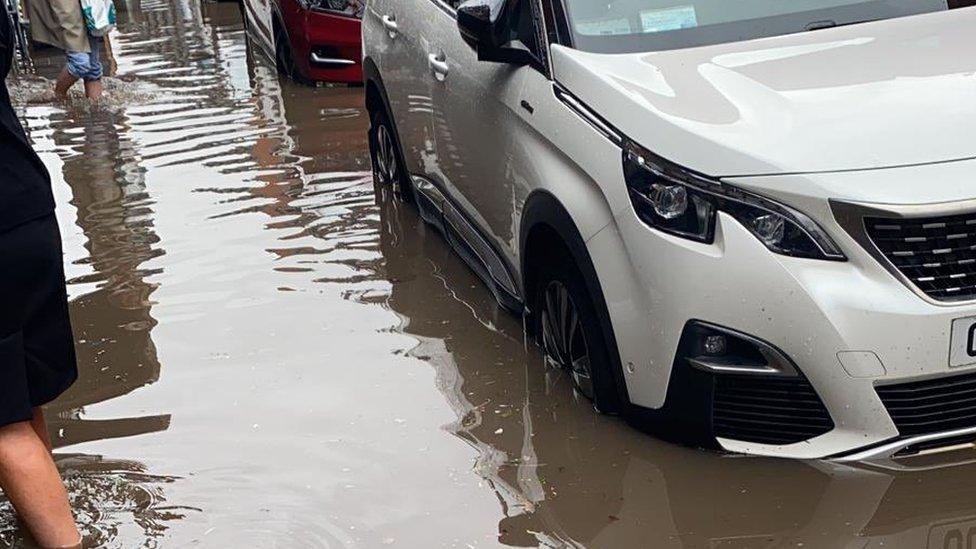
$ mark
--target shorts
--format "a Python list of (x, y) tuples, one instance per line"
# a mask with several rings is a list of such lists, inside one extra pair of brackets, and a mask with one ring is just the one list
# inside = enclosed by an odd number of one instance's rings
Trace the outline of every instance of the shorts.
[(89, 35), (90, 52), (67, 52), (66, 57), (67, 57), (66, 66), (69, 73), (76, 78), (86, 81), (95, 81), (101, 79), (103, 74), (103, 70), (100, 60), (100, 56), (103, 43), (103, 38)]
[(19, 225), (0, 234), (0, 426), (31, 420), (32, 408), (46, 404), (56, 398), (75, 382), (77, 375), (76, 359), (69, 317), (60, 236), (56, 218), (51, 215)]

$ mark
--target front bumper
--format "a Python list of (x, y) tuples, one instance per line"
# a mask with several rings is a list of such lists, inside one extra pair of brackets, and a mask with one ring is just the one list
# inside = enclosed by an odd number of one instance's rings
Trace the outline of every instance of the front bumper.
[[(790, 258), (770, 253), (756, 238), (732, 218), (720, 213), (715, 244), (693, 243), (649, 229), (627, 208), (617, 214), (615, 227), (599, 232), (588, 244), (596, 255), (607, 255), (606, 248), (620, 239), (632, 271), (614, 283), (607, 300), (619, 319), (647, 318), (641, 322), (613, 322), (625, 369), (629, 395), (633, 404), (650, 409), (664, 408), (675, 369), (684, 360), (677, 354), (684, 325), (691, 320), (703, 320), (760, 338), (782, 350), (796, 363), (828, 410), (834, 426), (829, 432), (798, 443), (778, 445), (726, 438), (716, 439), (721, 448), (735, 452), (798, 458), (844, 457), (848, 459), (878, 459), (890, 457), (920, 441), (903, 439), (877, 391), (877, 386), (972, 373), (975, 366), (949, 367), (951, 326), (954, 319), (976, 316), (976, 304), (937, 304), (924, 299), (894, 276), (834, 221), (825, 200), (817, 217), (851, 260), (843, 263)], [(923, 435), (953, 441), (972, 432), (955, 430)], [(624, 293), (635, 290), (636, 298)]]

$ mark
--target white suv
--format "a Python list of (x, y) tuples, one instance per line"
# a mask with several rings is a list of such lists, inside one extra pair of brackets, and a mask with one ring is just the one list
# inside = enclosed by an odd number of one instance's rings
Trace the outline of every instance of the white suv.
[(375, 176), (415, 200), (422, 214), (482, 277), (504, 307), (525, 316), (551, 364), (567, 369), (580, 392), (604, 409), (666, 438), (737, 452), (801, 458), (894, 459), (972, 444), (976, 437), (976, 15), (975, 0), (612, 0), (368, 0), (364, 24), (364, 64)]

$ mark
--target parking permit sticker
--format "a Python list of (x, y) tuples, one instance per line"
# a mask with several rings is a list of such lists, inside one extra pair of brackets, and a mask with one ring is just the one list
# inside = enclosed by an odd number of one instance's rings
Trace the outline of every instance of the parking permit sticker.
[(654, 33), (696, 27), (698, 26), (696, 12), (694, 6), (676, 6), (676, 7), (652, 10), (644, 10), (640, 14), (643, 33)]
[(600, 20), (581, 22), (575, 25), (578, 32), (584, 35), (592, 36), (605, 35), (621, 35), (630, 34), (634, 32), (628, 19), (623, 18), (621, 19), (616, 19)]

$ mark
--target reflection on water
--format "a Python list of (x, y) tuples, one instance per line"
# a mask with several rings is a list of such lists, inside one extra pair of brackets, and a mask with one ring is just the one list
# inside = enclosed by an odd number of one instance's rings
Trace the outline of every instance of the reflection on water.
[[(249, 50), (236, 5), (192, 0), (127, 0), (119, 30), (112, 38), (117, 75), (154, 93), (105, 108), (32, 102), (22, 108), (23, 117), (55, 180), (81, 372), (80, 382), (49, 409), (61, 466), (88, 537), (94, 544), (115, 547), (646, 547), (709, 548), (850, 547), (963, 548), (976, 527), (973, 466), (904, 473), (873, 468), (728, 457), (672, 446), (641, 434), (576, 398), (566, 377), (547, 368), (517, 319), (500, 310), (479, 281), (420, 220), (414, 208), (373, 187), (367, 153), (361, 88), (310, 89), (279, 80), (272, 67)], [(0, 507), (0, 546), (24, 543), (8, 507)]]
[(152, 200), (146, 192), (144, 173), (134, 146), (126, 134), (128, 121), (124, 114), (105, 110), (72, 109), (66, 112), (63, 119), (52, 120), (50, 138), (59, 150), (71, 152), (63, 158), (62, 174), (77, 212), (75, 223), (84, 236), (87, 255), (75, 263), (87, 267), (85, 274), (69, 277), (68, 284), (80, 294), (71, 303), (73, 315), (80, 364), (86, 365), (79, 380), (50, 410), (56, 445), (60, 446), (109, 437), (129, 436), (166, 429), (169, 423), (169, 415), (94, 420), (82, 418), (84, 407), (123, 395), (159, 379), (160, 367), (150, 335), (155, 322), (151, 315), (151, 296), (154, 286), (145, 280), (155, 272), (142, 267), (145, 262), (164, 253), (157, 245), (159, 240), (153, 229)]

